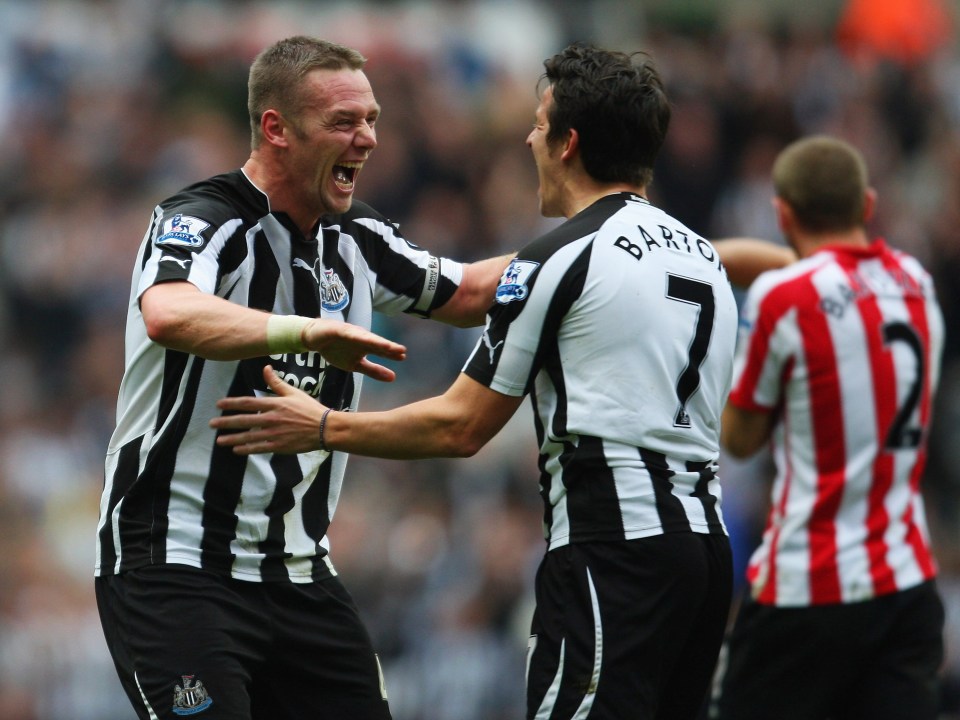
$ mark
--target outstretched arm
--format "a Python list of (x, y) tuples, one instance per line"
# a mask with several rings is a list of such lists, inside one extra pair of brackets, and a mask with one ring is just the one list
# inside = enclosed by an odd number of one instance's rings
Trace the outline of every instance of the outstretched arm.
[(168, 348), (215, 360), (235, 360), (288, 352), (318, 352), (331, 364), (341, 369), (359, 372), (378, 380), (391, 381), (396, 376), (392, 370), (370, 360), (366, 355), (371, 354), (395, 360), (404, 360), (406, 352), (405, 347), (358, 326), (333, 320), (274, 315), (242, 306), (219, 297), (202, 292), (189, 282), (178, 281), (152, 286), (142, 295), (140, 305), (148, 336), (155, 342)]
[(758, 275), (765, 271), (786, 266), (797, 259), (796, 253), (788, 247), (765, 240), (747, 237), (732, 237), (714, 240), (713, 244), (719, 253), (731, 283), (743, 287), (748, 287)]
[(514, 253), (464, 265), (461, 283), (454, 295), (442, 306), (433, 311), (431, 318), (459, 327), (475, 327), (483, 324), (488, 310), (493, 303), (495, 292), (501, 276), (515, 253)]
[(226, 414), (213, 419), (210, 424), (221, 432), (216, 440), (219, 445), (233, 448), (238, 454), (275, 453), (298, 453), (321, 448), (321, 426), (323, 448), (383, 458), (408, 459), (435, 457), (467, 457), (476, 453), (502, 428), (522, 403), (523, 397), (503, 395), (462, 374), (443, 395), (382, 412), (332, 412), (307, 394), (283, 382), (268, 365), (264, 371), (265, 381), (275, 395), (268, 397), (226, 397), (217, 403)]

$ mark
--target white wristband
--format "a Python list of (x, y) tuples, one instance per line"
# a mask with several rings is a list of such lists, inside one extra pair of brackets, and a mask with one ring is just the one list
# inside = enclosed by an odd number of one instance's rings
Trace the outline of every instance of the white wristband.
[(294, 315), (271, 315), (267, 320), (266, 336), (269, 354), (298, 353), (307, 351), (302, 338), (302, 333), (305, 327), (311, 322), (310, 318)]

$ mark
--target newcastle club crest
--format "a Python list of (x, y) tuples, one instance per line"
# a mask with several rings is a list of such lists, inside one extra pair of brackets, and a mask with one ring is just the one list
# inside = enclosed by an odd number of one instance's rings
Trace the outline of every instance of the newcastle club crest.
[(182, 716), (191, 715), (201, 712), (209, 707), (213, 702), (202, 682), (195, 679), (195, 675), (182, 675), (183, 687), (176, 685), (174, 691), (173, 713)]

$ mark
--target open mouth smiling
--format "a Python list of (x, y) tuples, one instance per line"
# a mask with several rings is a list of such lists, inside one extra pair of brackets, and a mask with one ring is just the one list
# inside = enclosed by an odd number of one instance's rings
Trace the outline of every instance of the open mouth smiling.
[(361, 162), (348, 162), (335, 165), (333, 171), (333, 178), (336, 185), (340, 190), (349, 191), (353, 189), (356, 176), (362, 166)]

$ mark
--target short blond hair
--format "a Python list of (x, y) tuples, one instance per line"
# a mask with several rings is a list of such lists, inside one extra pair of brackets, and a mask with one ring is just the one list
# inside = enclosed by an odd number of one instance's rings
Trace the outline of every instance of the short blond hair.
[(778, 156), (773, 167), (773, 182), (776, 195), (791, 207), (798, 222), (805, 229), (812, 232), (846, 231), (864, 225), (865, 197), (869, 182), (867, 166), (861, 153), (849, 143), (827, 135), (817, 135), (799, 140), (787, 146)]
[(293, 36), (279, 41), (261, 52), (254, 60), (249, 71), (248, 88), (248, 110), (250, 118), (252, 147), (256, 150), (262, 138), (260, 124), (264, 112), (272, 108), (292, 119), (296, 119), (304, 104), (302, 85), (307, 74), (316, 69), (338, 70), (342, 69), (359, 70), (365, 66), (366, 58), (356, 50), (332, 42), (305, 36)]

